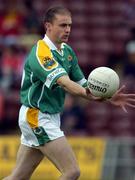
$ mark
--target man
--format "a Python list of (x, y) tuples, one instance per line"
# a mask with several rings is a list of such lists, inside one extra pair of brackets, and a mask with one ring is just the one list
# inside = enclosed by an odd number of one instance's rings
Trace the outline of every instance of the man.
[[(16, 166), (11, 175), (3, 180), (28, 180), (36, 168), (44, 157), (45, 156), (52, 162), (61, 173), (60, 180), (75, 180), (79, 178), (80, 172), (77, 161), (74, 154), (63, 133), (60, 129), (60, 115), (59, 115), (63, 108), (65, 93), (66, 92), (73, 94), (73, 95), (82, 97), (89, 100), (99, 100), (101, 99), (91, 95), (89, 91), (85, 88), (86, 84), (86, 80), (78, 65), (76, 56), (71, 47), (66, 44), (70, 34), (72, 22), (70, 13), (66, 8), (60, 7), (55, 7), (48, 10), (45, 17), (44, 24), (46, 31), (45, 37), (37, 42), (37, 43), (32, 49), (28, 57), (24, 67), (21, 90), (21, 100), (22, 106), (19, 115), (19, 125), (22, 133), (21, 140), (21, 144), (17, 156)], [(118, 90), (118, 91), (109, 101), (114, 104), (122, 107), (126, 112), (125, 105), (135, 107), (132, 103), (135, 101), (135, 95), (122, 93), (124, 86)]]

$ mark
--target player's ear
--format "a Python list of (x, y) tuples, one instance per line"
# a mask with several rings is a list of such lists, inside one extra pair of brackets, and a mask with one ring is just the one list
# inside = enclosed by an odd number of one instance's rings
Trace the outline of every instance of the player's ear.
[(46, 30), (50, 31), (51, 27), (51, 23), (50, 22), (46, 22), (44, 25)]

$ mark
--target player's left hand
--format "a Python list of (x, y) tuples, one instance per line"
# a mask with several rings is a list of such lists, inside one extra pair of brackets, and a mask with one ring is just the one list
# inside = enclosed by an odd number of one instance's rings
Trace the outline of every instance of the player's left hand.
[(125, 88), (124, 84), (121, 88), (116, 91), (116, 92), (108, 101), (112, 104), (116, 106), (122, 107), (121, 108), (125, 111), (123, 112), (127, 112), (126, 106), (127, 107), (129, 107), (127, 106), (135, 108), (135, 94), (127, 94), (123, 93), (123, 91)]

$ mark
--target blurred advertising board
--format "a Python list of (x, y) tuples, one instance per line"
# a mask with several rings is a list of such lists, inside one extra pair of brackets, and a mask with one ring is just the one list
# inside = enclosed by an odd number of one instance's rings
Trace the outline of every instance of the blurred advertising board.
[[(90, 138), (82, 137), (84, 138), (75, 137), (71, 137), (73, 138), (68, 138), (68, 140), (72, 147), (75, 153), (80, 166), (81, 171), (81, 175), (80, 180), (101, 180), (103, 164), (104, 154), (105, 152), (106, 142), (104, 139), (98, 138)], [(4, 177), (10, 173), (13, 168), (15, 164), (16, 156), (20, 141), (19, 137), (15, 136), (0, 136), (0, 180), (3, 176)], [(57, 180), (60, 175), (58, 171), (50, 161), (45, 158), (42, 162), (38, 167), (34, 173), (31, 179), (34, 180)]]

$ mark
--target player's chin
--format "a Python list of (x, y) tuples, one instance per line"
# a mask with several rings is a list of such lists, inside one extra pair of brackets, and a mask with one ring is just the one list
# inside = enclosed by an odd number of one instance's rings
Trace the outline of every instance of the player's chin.
[(66, 42), (64, 43), (68, 42), (68, 39), (70, 38), (66, 37), (63, 37), (62, 40), (62, 42)]

